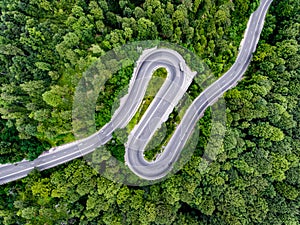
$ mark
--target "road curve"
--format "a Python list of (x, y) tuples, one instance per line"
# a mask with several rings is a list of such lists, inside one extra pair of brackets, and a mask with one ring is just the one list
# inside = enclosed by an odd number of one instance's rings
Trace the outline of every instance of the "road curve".
[[(142, 100), (153, 71), (159, 67), (166, 67), (168, 71), (168, 77), (163, 85), (161, 89), (166, 92), (160, 91), (151, 104), (146, 113), (151, 116), (163, 103), (167, 111), (157, 115), (162, 115), (162, 120), (157, 120), (149, 131), (145, 130), (146, 117), (144, 117), (132, 132), (126, 145), (126, 152), (125, 157), (126, 163), (132, 171), (140, 177), (147, 180), (154, 180), (159, 179), (167, 175), (172, 168), (172, 164), (177, 160), (184, 145), (191, 134), (196, 123), (203, 114), (206, 108), (211, 105), (225, 92), (237, 84), (248, 67), (251, 60), (252, 54), (256, 48), (264, 22), (265, 17), (272, 0), (261, 0), (261, 3), (257, 10), (251, 15), (242, 41), (240, 46), (240, 50), (236, 60), (232, 67), (220, 78), (201, 93), (194, 101), (185, 114), (165, 149), (158, 160), (150, 163), (145, 160), (143, 156), (143, 150), (137, 147), (137, 138), (146, 132), (151, 136), (154, 130), (158, 127), (171, 111), (174, 104), (180, 97), (183, 91), (186, 90), (194, 75), (186, 66), (181, 56), (173, 50), (161, 49), (152, 49), (145, 53), (139, 60), (130, 83), (129, 92), (121, 101), (120, 106), (114, 114), (111, 121), (107, 124), (98, 132), (84, 139), (51, 149), (33, 161), (24, 160), (14, 164), (8, 164), (0, 165), (0, 184), (10, 182), (21, 178), (27, 176), (29, 172), (35, 168), (42, 170), (48, 169), (83, 156), (95, 150), (96, 148), (105, 144), (112, 138), (112, 134), (115, 129), (125, 127), (134, 115), (138, 108)], [(177, 93), (171, 92), (176, 84), (180, 91)], [(185, 68), (184, 71), (185, 76), (179, 71), (183, 64)], [(139, 126), (144, 129), (138, 129)]]
[[(119, 108), (114, 113), (110, 122), (105, 125), (104, 127), (94, 134), (84, 139), (55, 148), (55, 151), (51, 151), (42, 155), (32, 162), (25, 160), (21, 162), (13, 164), (8, 164), (0, 166), (0, 184), (6, 183), (26, 176), (29, 172), (35, 168), (41, 171), (64, 163), (88, 154), (93, 151), (98, 147), (103, 145), (109, 141), (112, 137), (112, 133), (118, 128), (124, 128), (136, 113), (142, 101), (153, 72), (158, 68), (163, 67), (167, 69), (168, 75), (158, 94), (162, 96), (164, 92), (169, 93), (176, 85), (176, 96), (172, 96), (170, 100), (170, 105), (176, 105), (177, 103), (185, 92), (196, 74), (196, 72), (192, 72), (188, 69), (184, 72), (179, 69), (181, 63), (185, 65), (184, 60), (180, 54), (173, 50), (167, 49), (159, 49), (153, 48), (144, 51), (138, 62), (131, 79), (127, 95), (126, 95), (121, 99)], [(157, 96), (151, 105), (153, 110), (155, 111), (156, 105), (161, 103), (159, 102)], [(173, 111), (168, 108), (163, 111)], [(166, 115), (164, 119), (168, 119)], [(169, 96), (165, 94), (166, 98)]]
[(186, 112), (170, 140), (158, 159), (153, 162), (146, 161), (143, 155), (144, 146), (138, 136), (135, 137), (134, 144), (127, 146), (125, 158), (127, 164), (134, 173), (140, 177), (147, 180), (157, 180), (167, 175), (172, 170), (172, 166), (177, 160), (184, 146), (192, 132), (197, 122), (203, 115), (205, 110), (215, 102), (229, 89), (237, 85), (237, 83), (242, 77), (249, 65), (252, 57), (252, 53), (255, 52), (256, 48), (263, 26), (266, 14), (272, 0), (262, 0), (259, 7), (251, 16), (248, 22), (244, 37), (241, 44), (239, 53), (235, 62), (229, 70), (221, 77), (202, 92), (193, 102)]

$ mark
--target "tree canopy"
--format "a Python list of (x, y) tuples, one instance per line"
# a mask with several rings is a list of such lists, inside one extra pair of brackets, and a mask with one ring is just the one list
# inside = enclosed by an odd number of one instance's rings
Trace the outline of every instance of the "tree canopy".
[[(250, 66), (239, 84), (225, 94), (227, 122), (226, 133), (221, 150), (203, 173), (201, 166), (206, 160), (202, 156), (209, 139), (211, 127), (209, 109), (199, 123), (199, 139), (196, 150), (190, 161), (179, 172), (160, 183), (142, 187), (133, 187), (111, 181), (101, 176), (81, 158), (49, 170), (42, 172), (34, 170), (27, 178), (0, 186), (0, 224), (174, 224), (254, 224), (295, 225), (299, 223), (300, 188), (299, 139), (300, 50), (299, 46), (300, 36), (300, 3), (296, 0), (274, 0), (267, 16), (262, 35)], [(155, 39), (179, 44), (201, 57), (216, 76), (221, 76), (234, 62), (249, 17), (259, 4), (259, 0), (219, 0), (215, 1), (207, 0), (137, 0), (112, 1), (102, 0), (89, 1), (12, 0), (2, 0), (0, 4), (0, 82), (0, 163), (20, 161), (24, 158), (32, 160), (45, 150), (74, 140), (71, 117), (74, 91), (84, 71), (99, 57), (111, 49), (132, 41)], [(110, 120), (112, 107), (119, 94), (129, 82), (133, 69), (132, 65), (113, 74), (99, 94), (97, 102), (95, 119), (98, 129)], [(122, 161), (123, 149), (118, 140), (114, 139), (107, 144), (110, 153), (102, 158), (97, 157), (97, 151), (91, 156), (94, 161), (105, 161), (113, 155)], [(201, 89), (194, 81), (188, 91), (191, 96), (197, 96)], [(172, 128), (177, 118), (174, 114), (167, 124), (168, 129)]]

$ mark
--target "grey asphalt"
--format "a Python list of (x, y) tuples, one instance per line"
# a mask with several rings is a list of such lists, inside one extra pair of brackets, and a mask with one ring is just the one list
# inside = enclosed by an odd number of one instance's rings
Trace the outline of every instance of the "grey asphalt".
[[(127, 164), (136, 175), (147, 180), (157, 180), (167, 175), (172, 169), (172, 165), (178, 158), (186, 142), (190, 136), (197, 122), (203, 114), (206, 108), (211, 105), (228, 90), (236, 85), (249, 66), (252, 56), (252, 54), (256, 49), (267, 11), (272, 1), (270, 0), (261, 1), (259, 8), (251, 15), (247, 27), (240, 49), (239, 53), (235, 62), (229, 70), (220, 78), (201, 93), (193, 102), (185, 114), (170, 140), (158, 159), (153, 162), (146, 161), (143, 156), (143, 150), (133, 147), (126, 150), (127, 156), (126, 160)], [(142, 145), (136, 141), (137, 145)]]
[[(180, 55), (176, 51), (165, 49), (152, 49), (144, 51), (138, 62), (131, 80), (128, 94), (121, 101), (120, 106), (113, 115), (112, 120), (99, 131), (87, 138), (66, 145), (60, 146), (45, 153), (35, 160), (31, 162), (26, 160), (13, 164), (8, 164), (0, 165), (0, 184), (7, 183), (21, 178), (27, 176), (29, 172), (35, 168), (39, 170), (45, 170), (83, 156), (95, 150), (96, 148), (105, 144), (112, 138), (112, 134), (115, 129), (125, 127), (134, 115), (142, 101), (148, 84), (154, 70), (160, 67), (165, 67), (168, 72), (168, 76), (165, 82), (145, 113), (138, 125), (136, 125), (129, 136), (126, 146), (125, 160), (126, 164), (135, 174), (144, 179), (149, 180), (154, 180), (159, 179), (167, 175), (172, 168), (172, 164), (177, 160), (186, 142), (190, 136), (197, 122), (203, 114), (207, 107), (211, 105), (228, 90), (236, 85), (249, 66), (252, 57), (252, 53), (255, 52), (263, 26), (265, 17), (272, 0), (261, 0), (261, 3), (257, 10), (251, 15), (241, 44), (239, 53), (235, 62), (227, 72), (215, 82), (206, 89), (196, 98), (188, 109), (167, 145), (157, 160), (149, 162), (144, 159), (144, 148), (162, 122), (166, 120), (169, 114), (187, 89), (195, 73), (191, 72)], [(183, 65), (183, 71), (179, 68)]]

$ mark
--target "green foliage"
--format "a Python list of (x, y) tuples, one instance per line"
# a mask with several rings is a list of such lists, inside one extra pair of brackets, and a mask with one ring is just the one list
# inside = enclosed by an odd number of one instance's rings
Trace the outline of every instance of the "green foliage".
[[(226, 93), (227, 124), (223, 147), (216, 159), (203, 171), (207, 159), (202, 158), (211, 133), (210, 109), (199, 122), (199, 139), (196, 150), (190, 161), (177, 174), (158, 184), (142, 187), (131, 187), (113, 182), (98, 175), (87, 163), (80, 159), (41, 173), (35, 170), (26, 178), (16, 182), (0, 186), (0, 224), (190, 224), (275, 224), (299, 224), (299, 198), (300, 182), (299, 151), (300, 147), (299, 78), (300, 60), (299, 55), (299, 16), (300, 6), (297, 0), (273, 2), (265, 23), (262, 36), (250, 67), (244, 78), (237, 86)], [(50, 146), (66, 143), (74, 139), (71, 124), (71, 113), (74, 90), (82, 74), (96, 59), (110, 49), (134, 40), (161, 39), (182, 45), (199, 55), (217, 76), (221, 76), (233, 63), (250, 13), (258, 6), (259, 1), (228, 0), (214, 1), (207, 0), (185, 1), (154, 0), (122, 1), (64, 1), (33, 1), (5, 0), (0, 2), (1, 15), (0, 56), (0, 131), (0, 163), (20, 161), (24, 158), (33, 159)], [(112, 107), (123, 88), (128, 85), (133, 69), (132, 65), (113, 74), (99, 94), (95, 118), (98, 129), (110, 120)], [(112, 155), (120, 161), (124, 160), (124, 142), (127, 136), (126, 130), (120, 130), (112, 141), (106, 146), (110, 152), (105, 155), (93, 154), (93, 163), (107, 161)], [(194, 98), (202, 91), (194, 81), (187, 92)], [(173, 130), (177, 116), (173, 113), (167, 123), (168, 132)], [(111, 61), (109, 66), (115, 66), (116, 61)]]

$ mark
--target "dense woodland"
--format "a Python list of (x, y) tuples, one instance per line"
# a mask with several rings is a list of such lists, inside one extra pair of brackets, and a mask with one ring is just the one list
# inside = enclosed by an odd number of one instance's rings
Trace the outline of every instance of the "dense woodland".
[[(160, 224), (254, 224), (299, 225), (300, 187), (300, 168), (299, 164), (300, 138), (299, 128), (300, 114), (299, 108), (300, 80), (300, 0), (274, 0), (267, 16), (261, 39), (250, 66), (243, 79), (237, 86), (225, 94), (227, 119), (225, 140), (216, 160), (212, 162), (205, 172), (200, 172), (199, 164), (210, 134), (209, 111), (199, 123), (200, 135), (197, 150), (190, 161), (175, 175), (160, 183), (142, 187), (132, 187), (113, 182), (99, 175), (82, 158), (44, 172), (34, 171), (27, 177), (19, 181), (0, 186), (0, 224)], [(48, 1), (44, 0), (1, 0), (0, 5), (0, 114), (1, 118), (0, 151), (0, 163), (13, 162), (26, 158), (33, 159), (46, 149), (74, 140), (72, 129), (72, 105), (74, 90), (83, 72), (99, 57), (112, 48), (137, 40), (163, 40), (183, 46), (201, 57), (217, 77), (222, 75), (233, 64), (249, 15), (258, 7), (259, 1), (241, 0), (181, 0), (112, 1), (102, 0), (89, 1), (77, 0)], [(112, 76), (99, 96), (96, 111), (96, 123), (99, 128), (111, 118), (111, 107), (119, 93), (129, 82), (133, 67), (128, 67)], [(108, 146), (112, 153), (121, 157), (122, 147), (110, 142)], [(191, 95), (198, 90), (194, 86), (189, 91)]]

